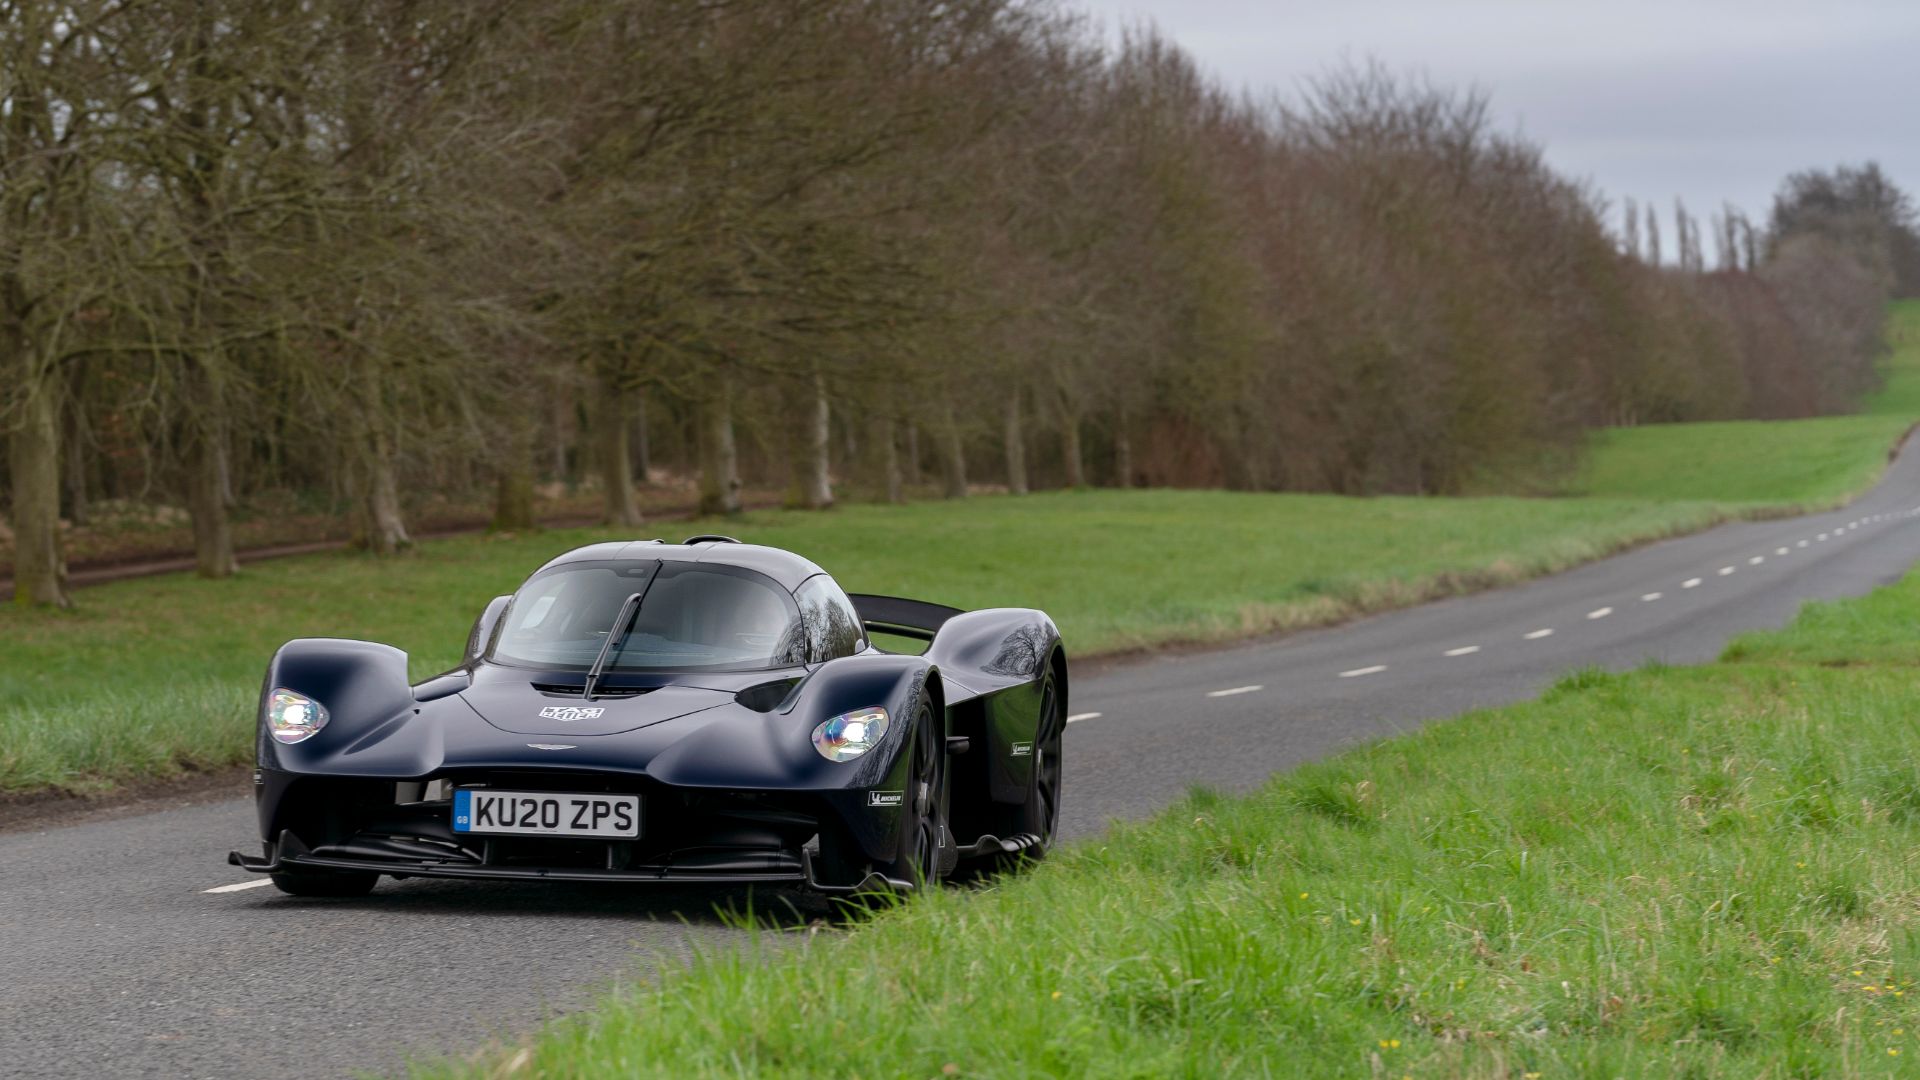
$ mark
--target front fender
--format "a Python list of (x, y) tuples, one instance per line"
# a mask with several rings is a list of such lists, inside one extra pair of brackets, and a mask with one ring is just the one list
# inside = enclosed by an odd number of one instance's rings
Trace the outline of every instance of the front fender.
[[(1063, 654), (1059, 631), (1049, 616), (1035, 609), (997, 608), (968, 612), (945, 621), (935, 636), (925, 656), (938, 665), (943, 677), (955, 690), (951, 700), (966, 703), (957, 709), (963, 734), (976, 737), (987, 797), (998, 803), (1020, 803), (1028, 797), (1034, 761), (1033, 753), (1045, 668)], [(1055, 688), (1062, 711), (1067, 706), (1065, 679)]]
[[(263, 682), (257, 713), (257, 763), (264, 768), (298, 770), (332, 748), (363, 738), (368, 732), (411, 715), (416, 704), (408, 678), (407, 654), (385, 644), (345, 639), (311, 638), (290, 640), (273, 655)], [(322, 731), (304, 742), (285, 746), (271, 738), (265, 723), (266, 697), (275, 688), (285, 688), (310, 698), (326, 708), (329, 719)]]

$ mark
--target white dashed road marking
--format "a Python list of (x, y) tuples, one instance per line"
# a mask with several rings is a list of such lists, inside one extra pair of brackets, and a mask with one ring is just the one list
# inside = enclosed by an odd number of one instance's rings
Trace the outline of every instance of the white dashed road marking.
[(271, 878), (262, 878), (240, 882), (203, 890), (204, 893), (215, 894), (236, 892), (272, 884)]
[(1066, 718), (1065, 722), (1069, 724), (1082, 721), (1100, 718), (1103, 714), (1100, 712), (1085, 712), (1070, 715)]
[(1264, 688), (1262, 684), (1255, 684), (1207, 692), (1207, 697), (1214, 698), (1227, 697), (1256, 692)]
[[(257, 879), (206, 889), (207, 894), (235, 892), (271, 884), (270, 879)], [(1253, 693), (1264, 689), (1264, 685), (1255, 684), (1206, 692), (1207, 697), (1220, 698)], [(1354, 678), (1385, 672), (1388, 668), (1384, 663), (1340, 671), (1339, 678)], [(1444, 650), (1442, 655), (1449, 658), (1469, 656), (1483, 651), (1481, 645), (1465, 645)], [(1813, 537), (1811, 542), (1823, 542), (1833, 535), (1858, 528), (1862, 521), (1855, 521), (1830, 533), (1822, 532)], [(1556, 631), (1552, 628), (1541, 628), (1522, 634), (1523, 640), (1534, 641), (1552, 636)], [(1084, 712), (1066, 716), (1066, 724), (1099, 718), (1104, 714), (1098, 712)], [(1614, 607), (1604, 606), (1586, 613), (1587, 620), (1598, 620), (1614, 613)], [(1681, 589), (1693, 589), (1704, 583), (1701, 577), (1692, 577), (1681, 582)], [(1640, 595), (1640, 602), (1660, 601), (1664, 594), (1658, 590)], [(1736, 572), (1736, 566), (1728, 565), (1716, 569), (1717, 576), (1729, 576)], [(1760, 566), (1765, 560), (1764, 554), (1748, 557), (1747, 565)], [(1790, 547), (1779, 546), (1774, 551), (1775, 556), (1784, 556), (1790, 553)], [(1811, 543), (1807, 538), (1796, 541), (1795, 547), (1806, 548)], [(1861, 519), (1869, 524), (1881, 520), (1886, 514)], [(1900, 516), (1920, 514), (1919, 507)]]

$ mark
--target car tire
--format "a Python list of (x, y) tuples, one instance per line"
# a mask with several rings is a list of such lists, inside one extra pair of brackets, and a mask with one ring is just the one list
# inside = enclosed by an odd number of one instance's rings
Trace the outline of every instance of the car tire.
[(898, 854), (891, 863), (875, 868), (886, 877), (919, 888), (937, 885), (949, 868), (948, 792), (944, 730), (938, 730), (932, 706), (923, 698), (915, 715), (913, 742), (902, 814)]
[(295, 871), (276, 871), (269, 874), (273, 884), (282, 892), (292, 896), (345, 898), (365, 896), (373, 890), (380, 876), (376, 872), (310, 869)]

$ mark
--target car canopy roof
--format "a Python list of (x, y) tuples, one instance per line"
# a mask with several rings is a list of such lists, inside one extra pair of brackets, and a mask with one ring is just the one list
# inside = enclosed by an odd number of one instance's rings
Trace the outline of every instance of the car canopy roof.
[(723, 541), (705, 541), (689, 544), (668, 544), (658, 540), (604, 542), (573, 549), (549, 561), (540, 571), (567, 563), (589, 561), (655, 560), (671, 562), (714, 563), (753, 570), (772, 579), (791, 592), (808, 578), (825, 572), (807, 558), (779, 548)]

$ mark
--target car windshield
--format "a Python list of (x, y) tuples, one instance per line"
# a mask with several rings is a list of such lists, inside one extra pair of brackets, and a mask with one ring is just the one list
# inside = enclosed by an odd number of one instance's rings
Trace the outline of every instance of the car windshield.
[(608, 651), (607, 671), (765, 670), (805, 663), (806, 641), (797, 606), (787, 591), (759, 573), (725, 566), (650, 561), (566, 564), (530, 579), (513, 598), (503, 627), (487, 656), (495, 662), (552, 669), (591, 668), (628, 597), (644, 596), (627, 634)]

